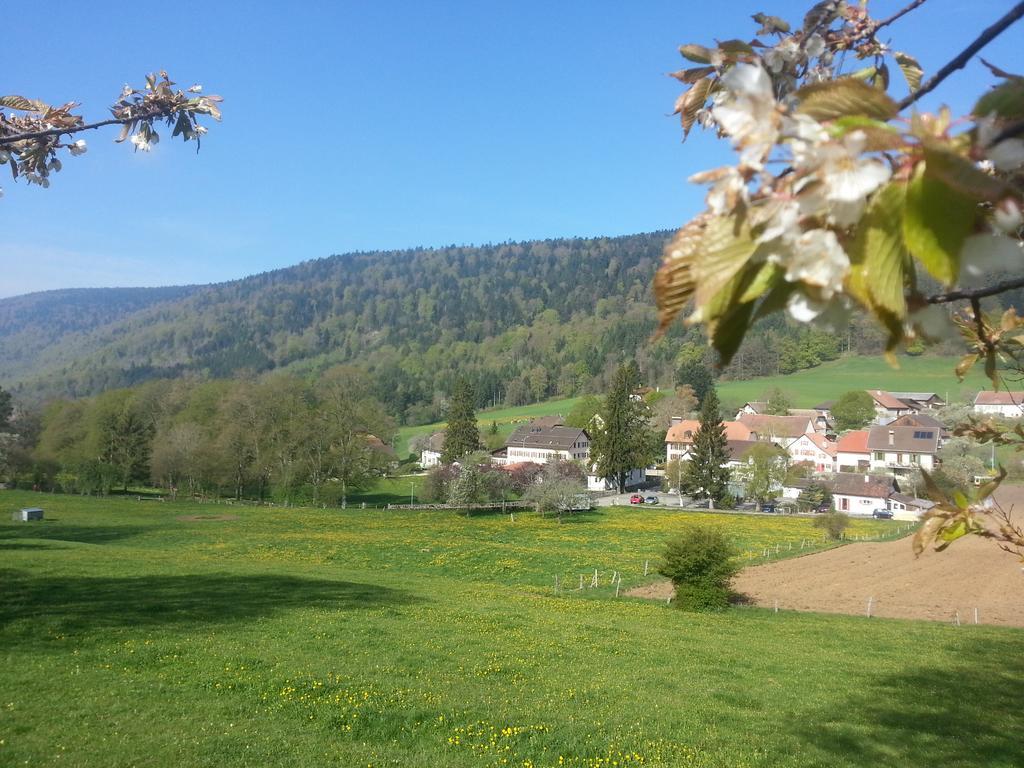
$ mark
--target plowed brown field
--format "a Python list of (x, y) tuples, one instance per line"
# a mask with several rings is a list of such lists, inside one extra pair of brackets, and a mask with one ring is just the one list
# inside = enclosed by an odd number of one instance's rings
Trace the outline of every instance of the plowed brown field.
[[(1000, 550), (992, 541), (968, 536), (942, 553), (927, 552), (915, 560), (909, 538), (885, 543), (854, 543), (824, 552), (744, 569), (733, 583), (736, 590), (757, 605), (771, 608), (777, 604), (779, 609), (866, 615), (870, 599), (872, 616), (947, 621), (975, 622), (975, 610), (979, 624), (1024, 626), (1024, 571), (1017, 557)], [(1024, 518), (1024, 486), (1002, 488), (997, 498), (1005, 508), (1015, 504), (1017, 522)], [(673, 592), (667, 580), (630, 591), (629, 595), (665, 599)]]

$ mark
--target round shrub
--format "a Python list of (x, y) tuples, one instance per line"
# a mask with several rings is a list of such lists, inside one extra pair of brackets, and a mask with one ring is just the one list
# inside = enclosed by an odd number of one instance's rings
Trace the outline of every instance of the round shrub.
[(676, 606), (685, 610), (702, 611), (722, 609), (728, 607), (732, 592), (730, 582), (740, 569), (736, 556), (737, 552), (732, 544), (719, 529), (697, 526), (668, 541), (659, 572), (670, 579), (675, 587)]

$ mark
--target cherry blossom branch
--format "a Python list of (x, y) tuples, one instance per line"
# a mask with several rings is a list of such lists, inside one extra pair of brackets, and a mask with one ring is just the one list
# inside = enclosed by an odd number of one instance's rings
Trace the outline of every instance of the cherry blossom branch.
[(925, 301), (929, 304), (939, 304), (965, 300), (975, 300), (999, 294), (1006, 291), (1024, 287), (1024, 276), (982, 288), (966, 290), (957, 290), (925, 297)]
[(933, 90), (943, 81), (955, 71), (963, 68), (974, 55), (1014, 23), (1024, 16), (1024, 2), (1019, 2), (1003, 17), (984, 31), (966, 48), (956, 57), (944, 66), (933, 76), (916, 90), (898, 103), (898, 109), (901, 111), (915, 102), (923, 96)]
[(159, 118), (169, 116), (179, 110), (158, 110), (150, 113), (140, 114), (122, 118), (112, 118), (100, 121), (94, 123), (15, 134), (0, 137), (0, 147), (24, 141), (76, 133), (83, 131), (96, 129), (110, 125), (131, 123), (135, 121)]

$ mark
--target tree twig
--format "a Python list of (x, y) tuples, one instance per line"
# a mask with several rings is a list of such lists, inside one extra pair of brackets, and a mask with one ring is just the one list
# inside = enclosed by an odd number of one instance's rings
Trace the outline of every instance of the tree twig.
[(886, 19), (879, 21), (872, 26), (872, 35), (880, 29), (893, 23), (911, 11), (924, 4), (925, 0), (914, 0), (912, 2)]
[(915, 102), (924, 95), (935, 89), (939, 84), (955, 71), (963, 68), (974, 55), (1011, 25), (1024, 16), (1024, 1), (1018, 3), (1003, 17), (984, 31), (966, 48), (956, 57), (944, 66), (918, 89), (898, 103), (898, 109), (901, 111)]
[(982, 288), (976, 289), (957, 290), (925, 297), (925, 301), (930, 304), (939, 304), (965, 300), (975, 300), (995, 295), (1012, 289), (1024, 287), (1024, 276)]
[(96, 129), (110, 125), (131, 123), (140, 120), (155, 119), (172, 115), (178, 110), (159, 110), (148, 113), (137, 114), (130, 117), (120, 118), (111, 118), (93, 123), (10, 135), (6, 136), (0, 136), (0, 147), (24, 141), (68, 134), (68, 135), (84, 131)]

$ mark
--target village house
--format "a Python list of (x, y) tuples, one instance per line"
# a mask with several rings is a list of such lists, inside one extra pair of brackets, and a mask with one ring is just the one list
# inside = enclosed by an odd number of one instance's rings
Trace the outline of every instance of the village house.
[(815, 432), (814, 420), (807, 416), (777, 416), (748, 414), (744, 413), (737, 420), (758, 436), (756, 439), (773, 442), (785, 450), (794, 442), (804, 435)]
[(788, 445), (786, 449), (792, 463), (810, 464), (814, 473), (833, 473), (836, 469), (837, 445), (819, 433), (808, 433), (801, 436)]
[(445, 434), (444, 430), (432, 433), (421, 451), (419, 463), (422, 469), (428, 469), (440, 465), (440, 459), (443, 448)]
[(512, 464), (527, 461), (541, 464), (545, 464), (553, 460), (573, 460), (586, 464), (590, 454), (590, 438), (586, 430), (563, 426), (541, 426), (534, 422), (524, 428), (517, 429), (506, 441), (506, 462)]
[(874, 399), (876, 416), (875, 422), (880, 425), (885, 425), (904, 415), (916, 412), (917, 408), (898, 398), (891, 393), (880, 390), (865, 390)]
[(936, 455), (938, 450), (939, 430), (909, 426), (895, 426), (891, 425), (875, 426), (869, 430), (868, 448), (871, 452), (870, 469), (875, 470), (890, 470), (896, 474), (907, 474), (916, 469), (933, 470), (937, 464)]
[(870, 467), (871, 452), (868, 448), (869, 431), (865, 430), (854, 430), (843, 435), (836, 444), (836, 468), (838, 472), (852, 472), (867, 471)]
[(890, 392), (891, 395), (904, 402), (909, 406), (916, 411), (937, 409), (945, 406), (945, 400), (936, 393), (932, 392)]
[(837, 473), (823, 482), (833, 495), (833, 509), (853, 515), (869, 516), (876, 510), (888, 508), (888, 497), (894, 492), (900, 491), (896, 482), (892, 477), (855, 473)]
[(939, 439), (938, 444), (940, 449), (950, 435), (949, 429), (944, 424), (934, 417), (923, 413), (916, 413), (903, 416), (890, 423), (888, 426), (907, 426), (928, 429), (933, 429), (937, 431), (939, 435)]
[[(814, 431), (824, 435), (833, 429), (831, 417), (827, 409), (823, 412), (816, 408), (812, 409), (789, 408), (786, 415), (793, 417), (799, 416), (808, 418), (813, 422)], [(769, 403), (761, 401), (751, 401), (744, 404), (735, 415), (738, 421), (743, 415), (760, 416), (772, 416), (767, 412)]]
[[(697, 420), (673, 419), (673, 423), (668, 430), (665, 437), (666, 451), (666, 461), (677, 459), (688, 460), (688, 452), (701, 423)], [(753, 441), (758, 439), (756, 434), (752, 432), (750, 428), (738, 421), (725, 421), (724, 425), (726, 439), (734, 441)]]
[(974, 401), (973, 411), (977, 413), (1003, 416), (1007, 418), (1019, 418), (1024, 417), (1024, 392), (1018, 391), (1011, 392), (1007, 391), (994, 392), (990, 391), (980, 391)]

